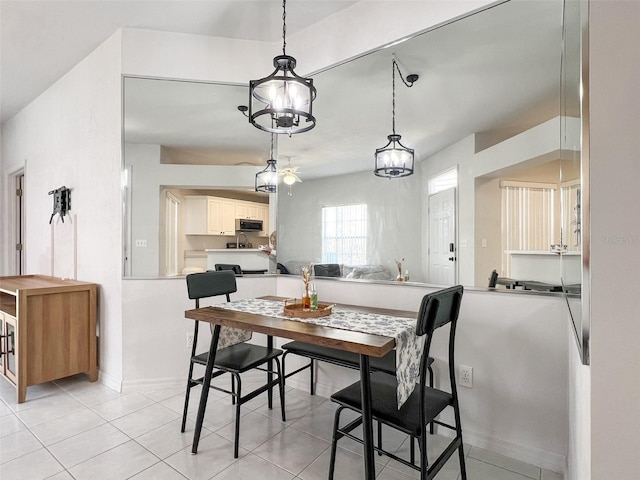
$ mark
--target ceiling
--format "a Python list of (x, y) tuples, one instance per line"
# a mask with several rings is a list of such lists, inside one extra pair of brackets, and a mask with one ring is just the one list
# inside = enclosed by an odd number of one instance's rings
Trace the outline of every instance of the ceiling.
[[(73, 0), (69, 1), (47, 0), (31, 1), (17, 0), (0, 0), (0, 123), (13, 116), (54, 83), (122, 26), (154, 30), (271, 42), (277, 42), (281, 37), (282, 2), (278, 0), (167, 0), (163, 1), (143, 0)], [(289, 0), (287, 4), (288, 22), (287, 35), (293, 34), (357, 2), (336, 0), (320, 1)]]
[[(278, 160), (290, 158), (293, 165), (301, 167), (302, 179), (373, 169), (373, 150), (383, 146), (391, 130), (391, 54), (397, 55), (403, 74), (418, 73), (421, 79), (409, 90), (397, 79), (396, 129), (405, 145), (415, 149), (417, 159), (423, 159), (476, 132), (490, 139), (501, 139), (558, 115), (562, 0), (514, 0), (313, 76), (319, 95), (313, 107), (318, 126), (309, 132), (289, 138), (278, 135)], [(23, 1), (1, 0), (0, 5), (0, 112), (2, 121), (16, 114), (122, 26), (279, 43), (282, 32), (280, 0), (143, 1)], [(186, 108), (178, 106), (180, 94), (158, 87), (155, 97), (151, 88), (138, 100), (140, 117), (127, 128), (126, 141), (158, 144), (190, 152), (191, 163), (211, 163), (211, 155), (232, 164), (263, 164), (269, 154), (269, 136), (250, 126), (235, 107), (247, 103), (247, 86), (229, 87), (204, 85), (214, 89)], [(309, 0), (288, 0), (288, 36), (357, 3), (352, 1)], [(194, 125), (209, 126), (198, 132)]]
[[(313, 75), (318, 94), (313, 106), (318, 125), (309, 132), (291, 136), (277, 135), (277, 160), (285, 165), (288, 159), (300, 169), (302, 179), (372, 170), (374, 149), (384, 146), (391, 131), (391, 58), (395, 54), (404, 76), (413, 72), (421, 76), (412, 88), (406, 88), (396, 75), (396, 130), (405, 145), (415, 150), (419, 161), (474, 133), (484, 147), (539, 124), (559, 114), (560, 73), (562, 30), (562, 2), (514, 0), (376, 52)], [(125, 86), (125, 138), (126, 142), (157, 144), (169, 147), (165, 161), (171, 163), (264, 165), (269, 155), (269, 136), (250, 125), (236, 107), (248, 101), (248, 87), (137, 79), (127, 79)], [(183, 155), (172, 155), (181, 150)]]

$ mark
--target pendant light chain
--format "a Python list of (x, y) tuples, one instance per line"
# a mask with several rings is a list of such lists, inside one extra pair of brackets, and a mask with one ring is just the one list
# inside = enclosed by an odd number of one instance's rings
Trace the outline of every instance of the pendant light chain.
[[(409, 80), (409, 82), (404, 78), (397, 62), (394, 54), (392, 64), (392, 131), (394, 135), (396, 134), (395, 125), (395, 73), (396, 68), (400, 77), (405, 86), (411, 88), (416, 80)], [(412, 76), (410, 74), (409, 78)]]
[(286, 50), (286, 0), (283, 0), (283, 5), (282, 3), (283, 11), (282, 17), (283, 25), (282, 35), (283, 41), (283, 45), (282, 52), (283, 50), (283, 55), (286, 55), (285, 48)]
[(395, 70), (397, 67), (397, 65), (394, 57), (392, 64), (392, 132), (394, 136), (396, 134), (395, 123)]
[(240, 106), (239, 110), (247, 116), (250, 123), (260, 130), (273, 133), (291, 135), (308, 131), (315, 127), (316, 120), (313, 114), (312, 104), (316, 97), (317, 91), (313, 84), (313, 79), (299, 76), (294, 71), (297, 63), (295, 58), (286, 54), (286, 43), (287, 23), (286, 0), (282, 0), (282, 54), (274, 57), (273, 62), (275, 69), (271, 74), (263, 78), (249, 81), (249, 107)]

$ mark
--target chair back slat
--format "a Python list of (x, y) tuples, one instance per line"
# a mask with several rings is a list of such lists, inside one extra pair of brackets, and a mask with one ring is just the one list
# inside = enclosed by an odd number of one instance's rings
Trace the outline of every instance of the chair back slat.
[(187, 274), (186, 279), (189, 299), (200, 300), (198, 299), (223, 295), (227, 295), (227, 300), (229, 299), (228, 295), (237, 292), (236, 278), (233, 271), (229, 270), (221, 271), (210, 271), (199, 273)]
[(452, 321), (457, 320), (459, 312), (463, 291), (463, 287), (459, 285), (425, 295), (422, 300), (417, 320), (416, 331), (416, 335), (431, 335), (434, 330)]

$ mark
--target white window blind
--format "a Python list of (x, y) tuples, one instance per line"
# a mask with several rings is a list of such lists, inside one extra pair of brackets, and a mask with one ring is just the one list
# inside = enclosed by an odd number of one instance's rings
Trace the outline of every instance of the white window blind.
[(366, 249), (367, 227), (367, 204), (362, 204), (326, 207), (322, 207), (322, 263), (357, 264), (366, 264), (367, 253)]
[(502, 249), (503, 253), (502, 270), (504, 275), (510, 276), (510, 255), (504, 252), (511, 250), (536, 251), (549, 251), (551, 245), (555, 236), (554, 227), (554, 195), (555, 185), (549, 184), (527, 184), (523, 182), (501, 182), (502, 202), (501, 222), (502, 232)]

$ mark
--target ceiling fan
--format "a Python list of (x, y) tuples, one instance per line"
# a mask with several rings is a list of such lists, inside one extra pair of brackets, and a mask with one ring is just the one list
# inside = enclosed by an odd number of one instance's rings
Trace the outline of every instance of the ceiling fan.
[(278, 170), (278, 175), (283, 177), (283, 181), (289, 188), (289, 194), (291, 197), (291, 187), (294, 183), (299, 182), (303, 182), (297, 174), (298, 172), (298, 167), (291, 167), (291, 157), (287, 157), (288, 159), (288, 167), (283, 168)]

